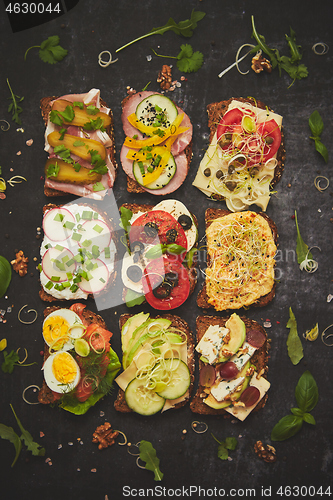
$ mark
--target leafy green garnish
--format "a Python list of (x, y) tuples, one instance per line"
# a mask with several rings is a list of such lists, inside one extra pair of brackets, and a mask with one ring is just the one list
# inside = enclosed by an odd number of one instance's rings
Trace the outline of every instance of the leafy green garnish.
[(100, 182), (95, 182), (97, 183), (94, 183), (93, 187), (93, 191), (96, 192), (102, 191), (106, 189), (104, 185)]
[(57, 162), (54, 163), (56, 164), (50, 164), (48, 165), (46, 174), (47, 178), (54, 177), (55, 179), (58, 175), (60, 168)]
[(133, 212), (125, 207), (121, 207), (120, 212), (120, 224), (119, 224), (124, 230), (126, 234), (127, 237), (128, 235), (128, 233), (131, 226), (130, 221), (133, 215)]
[(30, 433), (23, 427), (14, 410), (13, 406), (10, 404), (13, 413), (17, 423), (22, 433), (20, 437), (18, 435), (12, 428), (7, 426), (3, 424), (0, 424), (0, 436), (2, 439), (6, 439), (13, 443), (15, 448), (16, 454), (14, 460), (11, 465), (12, 468), (15, 464), (20, 454), (22, 447), (22, 440), (30, 452), (35, 456), (45, 456), (45, 449), (41, 447), (38, 443), (34, 442), (32, 437)]
[(187, 73), (196, 72), (202, 66), (203, 62), (203, 54), (199, 51), (193, 52), (193, 47), (189, 44), (182, 44), (180, 48), (181, 50), (177, 56), (169, 56), (163, 55), (156, 53), (156, 51), (152, 49), (152, 50), (156, 56), (166, 58), (170, 58), (177, 59), (177, 66), (180, 71)]
[(11, 266), (8, 260), (4, 257), (0, 255), (0, 298), (5, 294), (10, 283), (11, 282), (12, 272)]
[(104, 122), (102, 118), (100, 117), (99, 117), (95, 119), (91, 119), (83, 125), (83, 128), (86, 130), (100, 130), (103, 132), (105, 132)]
[(167, 31), (171, 30), (178, 35), (181, 35), (185, 37), (191, 37), (193, 34), (193, 30), (197, 27), (197, 23), (206, 15), (204, 12), (196, 11), (193, 9), (191, 14), (191, 18), (180, 22), (177, 24), (171, 17), (165, 25), (157, 28), (154, 28), (146, 34), (140, 37), (135, 39), (123, 46), (119, 48), (115, 51), (117, 53), (130, 45), (147, 37), (158, 34), (163, 35)]
[(63, 126), (64, 121), (67, 122), (72, 122), (75, 116), (75, 114), (73, 106), (69, 105), (67, 105), (64, 111), (52, 110), (50, 113), (49, 118), (50, 116), (50, 121), (55, 124), (61, 126)]
[(176, 255), (179, 255), (186, 252), (185, 248), (179, 245), (172, 243), (174, 244), (159, 244), (155, 245), (146, 252), (145, 257), (148, 259), (155, 259), (161, 257), (162, 254), (168, 253)]
[(160, 471), (159, 466), (160, 460), (157, 458), (156, 451), (152, 445), (149, 441), (142, 440), (139, 445), (140, 459), (145, 462), (145, 468), (150, 471), (154, 472), (154, 481), (161, 481), (164, 474)]
[(127, 307), (134, 307), (135, 305), (139, 305), (143, 303), (145, 300), (145, 295), (141, 294), (138, 293), (130, 289), (127, 289), (126, 293), (125, 300)]
[(310, 139), (314, 140), (315, 144), (316, 151), (320, 153), (324, 159), (327, 164), (328, 160), (328, 151), (325, 145), (321, 141), (321, 135), (324, 128), (324, 123), (319, 113), (316, 109), (310, 116), (309, 121), (309, 125), (312, 135)]
[(314, 417), (309, 412), (314, 409), (318, 401), (318, 387), (311, 373), (307, 370), (302, 375), (299, 380), (295, 390), (295, 395), (298, 406), (298, 408), (291, 408), (292, 413), (282, 418), (274, 427), (271, 434), (271, 439), (274, 441), (282, 441), (291, 437), (297, 433), (301, 428), (304, 422), (314, 425), (316, 424)]
[(19, 125), (21, 125), (21, 119), (19, 118), (19, 114), (23, 111), (22, 107), (17, 104), (21, 102), (24, 100), (24, 97), (21, 97), (13, 93), (12, 89), (9, 82), (8, 77), (7, 79), (7, 84), (9, 88), (11, 95), (10, 99), (12, 100), (11, 104), (8, 106), (8, 110), (9, 114), (11, 111), (12, 115), (12, 120)]
[(26, 60), (26, 57), (29, 50), (33, 48), (39, 48), (39, 56), (43, 62), (46, 62), (50, 64), (55, 64), (63, 59), (67, 55), (68, 51), (62, 48), (59, 44), (60, 39), (56, 34), (55, 36), (51, 36), (42, 42), (40, 46), (32, 46), (28, 48), (24, 56), (24, 60)]
[(299, 63), (303, 55), (300, 52), (301, 46), (296, 44), (295, 32), (290, 27), (290, 36), (285, 35), (288, 43), (290, 53), (290, 57), (284, 56), (280, 56), (278, 49), (271, 49), (267, 44), (264, 36), (257, 33), (254, 21), (254, 16), (251, 16), (252, 28), (252, 37), (256, 40), (258, 45), (253, 48), (251, 52), (263, 51), (269, 58), (273, 69), (278, 66), (280, 77), (281, 75), (281, 70), (286, 71), (293, 80), (304, 78), (308, 76), (308, 72), (306, 66)]
[(236, 449), (238, 442), (236, 438), (232, 437), (227, 437), (225, 441), (220, 441), (212, 434), (211, 434), (214, 440), (219, 444), (218, 451), (218, 457), (222, 460), (227, 460), (229, 455), (228, 450), (232, 451)]
[(300, 264), (301, 265), (304, 261), (309, 260), (313, 260), (313, 257), (307, 245), (302, 238), (299, 229), (296, 209), (295, 212), (295, 220), (297, 232), (296, 251), (298, 264)]
[(297, 324), (295, 316), (290, 306), (289, 311), (289, 319), (286, 326), (290, 329), (287, 341), (288, 354), (290, 359), (294, 365), (297, 365), (303, 357), (303, 349), (302, 344), (297, 331)]

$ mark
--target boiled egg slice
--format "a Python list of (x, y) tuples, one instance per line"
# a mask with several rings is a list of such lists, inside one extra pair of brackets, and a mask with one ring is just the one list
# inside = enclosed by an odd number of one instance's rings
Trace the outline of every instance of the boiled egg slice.
[(59, 393), (67, 393), (73, 390), (78, 385), (80, 378), (80, 369), (73, 356), (66, 351), (60, 351), (50, 355), (45, 362), (43, 368), (45, 381), (48, 387), (53, 391)]
[(74, 340), (82, 337), (85, 331), (85, 328), (79, 316), (72, 310), (63, 308), (54, 311), (46, 317), (43, 323), (43, 335), (45, 343), (54, 351), (65, 350), (69, 350), (73, 348)]

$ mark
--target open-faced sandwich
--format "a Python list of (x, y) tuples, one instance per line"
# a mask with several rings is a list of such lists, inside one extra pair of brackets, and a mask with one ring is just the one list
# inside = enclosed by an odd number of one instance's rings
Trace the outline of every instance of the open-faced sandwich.
[(232, 98), (226, 101), (216, 102), (208, 105), (208, 125), (210, 129), (210, 144), (201, 162), (193, 185), (198, 188), (209, 197), (220, 200), (225, 199), (228, 209), (232, 211), (247, 210), (251, 204), (255, 204), (265, 211), (270, 198), (271, 190), (279, 180), (283, 172), (285, 157), (284, 139), (282, 124), (282, 116), (274, 113), (263, 103), (252, 98)]
[(222, 414), (226, 412), (243, 421), (252, 410), (261, 408), (265, 405), (270, 384), (266, 378), (268, 354), (267, 336), (263, 327), (255, 321), (233, 314), (228, 318), (205, 316), (199, 316), (196, 321), (197, 337), (198, 343), (195, 349), (199, 356), (199, 384), (196, 394), (191, 402), (190, 407), (193, 412), (201, 414)]
[(154, 205), (124, 204), (121, 208), (121, 218), (123, 227), (127, 229), (127, 249), (123, 257), (122, 267), (123, 299), (129, 307), (146, 301), (154, 308), (160, 310), (170, 310), (178, 307), (185, 302), (194, 289), (196, 282), (195, 256), (198, 234), (196, 218), (181, 201), (169, 199)]
[(124, 371), (117, 377), (116, 381), (120, 388), (115, 403), (116, 410), (123, 412), (135, 412), (142, 415), (152, 415), (158, 412), (173, 408), (177, 409), (186, 404), (190, 397), (194, 379), (194, 341), (188, 325), (183, 319), (178, 316), (167, 314), (152, 318), (142, 312), (135, 315), (124, 314), (120, 318), (121, 337), (123, 358), (122, 363)]
[(181, 186), (185, 179), (189, 169), (192, 153), (192, 125), (188, 116), (174, 102), (164, 95), (147, 91), (143, 91), (125, 98), (122, 103), (123, 108), (122, 115), (123, 130), (126, 136), (120, 155), (121, 163), (127, 177), (127, 188), (128, 192), (142, 193), (147, 192), (157, 195), (164, 195), (173, 192)]
[(197, 298), (198, 306), (204, 308), (213, 308), (218, 311), (233, 309), (238, 309), (252, 305), (261, 307), (267, 305), (273, 298), (275, 294), (275, 285), (274, 272), (277, 236), (277, 229), (274, 223), (266, 214), (249, 211), (235, 213), (220, 209), (207, 209), (205, 214), (207, 249), (207, 267), (205, 271), (205, 283)]
[(43, 327), (44, 349), (44, 359), (43, 368), (44, 380), (38, 396), (39, 402), (45, 404), (55, 404), (68, 411), (77, 414), (83, 414), (98, 401), (110, 392), (115, 377), (121, 366), (117, 355), (110, 346), (111, 332), (107, 330), (104, 320), (94, 312), (86, 310), (86, 306), (80, 303), (75, 303), (69, 309), (52, 306), (45, 309)]
[(103, 199), (108, 190), (113, 186), (116, 174), (115, 148), (112, 111), (100, 97), (100, 91), (92, 88), (88, 93), (66, 95), (59, 97), (46, 97), (41, 100), (41, 111), (46, 126), (45, 137), (45, 150), (49, 155), (44, 170), (45, 183), (44, 188), (45, 195), (50, 197), (59, 196), (69, 193), (82, 197), (86, 197), (98, 200)]
[(73, 203), (62, 206), (51, 204), (44, 206), (43, 211), (44, 215), (42, 224), (44, 236), (40, 249), (41, 261), (39, 265), (41, 286), (40, 297), (44, 301), (85, 299), (89, 296), (95, 296), (109, 290), (116, 278), (115, 266), (117, 249), (116, 244), (116, 235), (113, 221), (109, 219), (108, 215), (97, 208), (85, 203)]

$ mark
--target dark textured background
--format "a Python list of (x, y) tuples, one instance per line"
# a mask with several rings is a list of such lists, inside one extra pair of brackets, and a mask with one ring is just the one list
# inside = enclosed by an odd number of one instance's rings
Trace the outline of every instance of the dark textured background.
[[(124, 484), (136, 488), (156, 486), (151, 472), (139, 469), (125, 447), (115, 446), (100, 452), (91, 441), (95, 428), (106, 421), (127, 434), (133, 444), (143, 439), (153, 442), (164, 476), (162, 486), (173, 488), (192, 485), (207, 488), (256, 488), (256, 496), (261, 498), (261, 487), (272, 487), (272, 498), (279, 486), (311, 485), (327, 487), (332, 483), (332, 350), (318, 339), (313, 344), (304, 340), (301, 335), (318, 321), (320, 332), (332, 323), (332, 304), (325, 299), (332, 292), (332, 186), (321, 194), (313, 185), (316, 174), (331, 176), (331, 159), (327, 166), (309, 139), (308, 117), (317, 108), (326, 124), (322, 137), (332, 157), (332, 2), (324, 2), (240, 0), (229, 2), (218, 0), (123, 1), (82, 0), (70, 12), (48, 23), (13, 34), (2, 3), (0, 7), (1, 74), (0, 79), (0, 117), (9, 120), (7, 77), (16, 95), (24, 96), (22, 119), (23, 133), (17, 132), (14, 122), (8, 132), (0, 131), (0, 163), (5, 180), (14, 174), (26, 176), (27, 182), (6, 189), (7, 198), (0, 201), (0, 254), (11, 260), (16, 249), (22, 249), (30, 260), (27, 277), (21, 278), (14, 274), (6, 298), (0, 299), (0, 309), (14, 304), (13, 312), (5, 314), (6, 324), (0, 324), (0, 339), (7, 337), (9, 350), (27, 347), (30, 360), (38, 363), (30, 367), (16, 367), (12, 375), (0, 373), (0, 422), (18, 429), (10, 408), (10, 402), (27, 430), (46, 448), (45, 458), (33, 457), (24, 448), (14, 468), (9, 467), (15, 454), (13, 444), (0, 440), (0, 497), (4, 500), (36, 498), (49, 500), (121, 498)], [(191, 117), (194, 127), (192, 168), (185, 183), (172, 197), (182, 200), (198, 218), (200, 238), (204, 235), (204, 209), (216, 205), (191, 185), (207, 144), (208, 136), (206, 107), (208, 103), (239, 96), (253, 96), (262, 100), (283, 116), (287, 155), (285, 171), (266, 212), (276, 222), (279, 232), (280, 259), (277, 264), (279, 281), (274, 301), (263, 309), (250, 309), (245, 314), (261, 323), (269, 318), (273, 326), (267, 330), (272, 342), (269, 364), (270, 391), (266, 409), (250, 416), (243, 424), (215, 416), (205, 418), (209, 431), (199, 436), (191, 430), (191, 422), (197, 418), (188, 407), (149, 418), (116, 413), (113, 406), (116, 391), (81, 417), (39, 405), (27, 406), (20, 395), (27, 385), (42, 382), (40, 351), (43, 347), (41, 331), (43, 305), (38, 296), (38, 275), (33, 258), (38, 256), (40, 240), (36, 239), (36, 228), (41, 225), (42, 206), (47, 202), (40, 179), (46, 156), (43, 150), (44, 127), (39, 110), (39, 101), (43, 96), (85, 92), (94, 87), (100, 88), (102, 97), (114, 112), (117, 158), (124, 138), (120, 122), (121, 104), (128, 85), (140, 91), (150, 80), (149, 90), (160, 90), (155, 78), (164, 61), (154, 56), (150, 63), (146, 59), (151, 47), (163, 54), (177, 55), (181, 43), (187, 42), (204, 53), (204, 66), (170, 95)], [(309, 70), (308, 78), (292, 83), (286, 73), (240, 75), (235, 68), (220, 80), (216, 75), (233, 62), (239, 45), (251, 42), (251, 14), (254, 14), (258, 32), (264, 34), (269, 45), (288, 53), (284, 35), (292, 27), (304, 52), (303, 59)], [(254, 454), (253, 445), (259, 439), (270, 444), (270, 434), (275, 423), (295, 405), (294, 389), (300, 376), (308, 368), (318, 383), (320, 399), (313, 413), (318, 425), (304, 424), (301, 432), (289, 440), (275, 444), (278, 459), (275, 464), (266, 464)], [(191, 39), (184, 39), (171, 32), (148, 38), (120, 52), (118, 62), (104, 69), (96, 63), (100, 50), (114, 50), (155, 27), (165, 24), (171, 15), (177, 22), (189, 17), (192, 8), (207, 12)], [(293, 257), (296, 243), (295, 221), (291, 218), (296, 208), (303, 238), (309, 246), (318, 245), (321, 250), (312, 250), (320, 268), (312, 275), (300, 271)], [(26, 49), (56, 33), (69, 54), (61, 63), (52, 66), (41, 62), (36, 49), (30, 51), (26, 63), (23, 58)], [(288, 311), (290, 305), (295, 314), (304, 349), (304, 359), (296, 366), (292, 365), (286, 350)], [(119, 206), (126, 201), (156, 203), (160, 197), (127, 195), (124, 175), (120, 167), (114, 193)], [(102, 312), (113, 337), (113, 346), (120, 356), (119, 315), (127, 310), (124, 305)], [(223, 462), (217, 458), (217, 445), (210, 433), (222, 440), (231, 435), (238, 438), (238, 448), (230, 453), (232, 461)], [(194, 294), (177, 312), (194, 328), (196, 316), (201, 312), (195, 305), (199, 284)], [(19, 324), (16, 313), (25, 304), (39, 312), (38, 320), (31, 326)], [(315, 42), (327, 42), (331, 47), (327, 56), (316, 56), (310, 49)], [(240, 64), (243, 70), (249, 68), (250, 58)], [(181, 74), (175, 66), (172, 77), (179, 79)], [(95, 301), (89, 301), (88, 308), (96, 310)], [(35, 141), (30, 148), (24, 142), (31, 138)], [(44, 463), (49, 456), (53, 466)]]

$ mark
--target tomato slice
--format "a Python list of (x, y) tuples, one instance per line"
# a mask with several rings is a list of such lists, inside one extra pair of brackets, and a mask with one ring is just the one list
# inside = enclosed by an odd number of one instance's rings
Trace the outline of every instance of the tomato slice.
[(145, 213), (136, 219), (131, 226), (129, 237), (130, 243), (134, 243), (135, 241), (139, 241), (146, 245), (151, 244), (155, 245), (158, 244), (175, 244), (185, 248), (185, 252), (179, 256), (177, 256), (177, 260), (183, 260), (187, 250), (187, 239), (184, 230), (179, 222), (169, 213), (161, 210), (154, 210)]
[(244, 114), (240, 109), (236, 108), (227, 112), (222, 118), (217, 128), (217, 141), (218, 139), (219, 141), (223, 134), (227, 133), (228, 132), (232, 133), (235, 126), (240, 125)]
[[(185, 302), (189, 295), (190, 289), (190, 281), (185, 267), (177, 260), (164, 256), (163, 258), (153, 260), (146, 266), (142, 280), (144, 294), (148, 303), (154, 308), (160, 310), (169, 310), (178, 307)], [(154, 295), (154, 290), (156, 292), (156, 288), (162, 284), (167, 275), (177, 276), (174, 286), (169, 285), (171, 290), (170, 295), (164, 298), (159, 298)]]
[[(261, 123), (258, 127), (258, 131), (263, 137), (265, 141), (265, 145), (263, 154), (264, 158), (264, 161), (266, 161), (274, 156), (277, 152), (280, 146), (281, 142), (281, 133), (280, 129), (278, 125), (274, 119)], [(267, 144), (267, 139), (273, 140), (272, 144)]]

